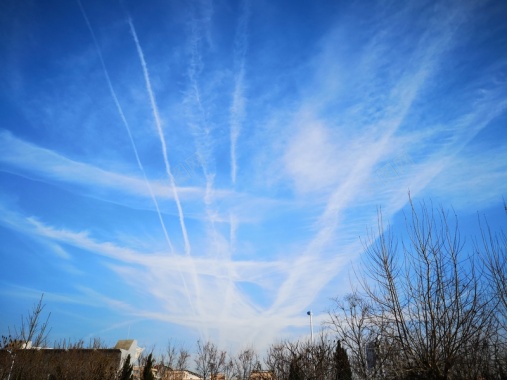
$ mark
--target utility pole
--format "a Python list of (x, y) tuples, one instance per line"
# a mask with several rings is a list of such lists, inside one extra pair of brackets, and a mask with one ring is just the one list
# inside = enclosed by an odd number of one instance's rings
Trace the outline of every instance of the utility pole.
[(311, 316), (310, 317), (310, 322), (311, 336), (311, 340), (312, 346), (314, 342), (313, 331), (313, 325), (312, 316), (313, 314), (311, 310), (307, 312), (307, 315)]

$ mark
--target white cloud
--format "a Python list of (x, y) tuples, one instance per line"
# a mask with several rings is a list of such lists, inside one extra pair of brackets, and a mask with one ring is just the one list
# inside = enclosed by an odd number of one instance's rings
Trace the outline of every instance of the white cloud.
[(333, 132), (321, 121), (303, 117), (303, 120), (299, 121), (295, 127), (296, 133), (290, 141), (284, 156), (284, 162), (288, 173), (294, 182), (297, 189), (302, 192), (308, 192), (321, 191), (337, 183), (345, 174), (349, 170), (349, 166), (345, 164), (347, 159), (341, 152), (348, 152), (347, 147), (339, 147), (340, 141), (336, 139)]

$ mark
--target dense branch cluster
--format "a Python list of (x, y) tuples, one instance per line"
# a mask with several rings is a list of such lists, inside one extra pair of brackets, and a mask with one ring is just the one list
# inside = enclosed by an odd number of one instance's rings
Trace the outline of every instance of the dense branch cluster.
[(407, 217), (404, 239), (396, 239), (390, 228), (384, 228), (382, 216), (379, 212), (377, 235), (371, 234), (365, 242), (366, 253), (364, 270), (359, 277), (359, 286), (350, 294), (335, 301), (335, 308), (330, 314), (330, 323), (343, 341), (349, 352), (353, 369), (358, 379), (505, 379), (507, 375), (507, 345), (505, 332), (507, 327), (506, 278), (506, 259), (507, 239), (505, 234), (494, 235), (489, 229), (482, 229), (482, 239), (467, 246), (461, 238), (456, 217), (451, 219), (444, 210), (436, 211), (423, 204), (418, 209), (411, 201), (411, 214)]

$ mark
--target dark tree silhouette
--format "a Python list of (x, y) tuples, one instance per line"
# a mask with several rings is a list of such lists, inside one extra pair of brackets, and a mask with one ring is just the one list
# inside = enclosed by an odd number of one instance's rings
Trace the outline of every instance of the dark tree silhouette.
[(142, 380), (155, 380), (155, 378), (152, 372), (153, 364), (153, 358), (151, 353), (150, 353), (146, 361), (146, 363), (143, 369), (142, 378)]
[(130, 353), (125, 360), (122, 367), (119, 377), (119, 380), (133, 380), (133, 367), (130, 361), (131, 360)]
[(338, 340), (336, 347), (336, 350), (334, 354), (334, 367), (335, 373), (334, 380), (352, 380), (352, 373), (350, 365), (348, 356), (346, 350), (341, 346), (341, 342)]

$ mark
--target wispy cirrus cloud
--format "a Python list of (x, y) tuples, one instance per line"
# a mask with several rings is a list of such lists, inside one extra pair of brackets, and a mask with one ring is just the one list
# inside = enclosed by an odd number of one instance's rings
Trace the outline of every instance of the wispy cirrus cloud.
[[(84, 196), (97, 197), (108, 202), (118, 203), (133, 208), (149, 208), (143, 200), (151, 199), (151, 194), (144, 179), (133, 174), (112, 171), (110, 164), (106, 169), (89, 163), (71, 159), (54, 151), (23, 140), (6, 130), (0, 131), (0, 142), (5, 148), (0, 153), (0, 161), (3, 171), (31, 179), (44, 182), (54, 186), (68, 186), (75, 193)], [(238, 220), (245, 223), (255, 223), (263, 218), (274, 208), (291, 208), (290, 202), (284, 202), (280, 200), (258, 197), (252, 194), (235, 192), (227, 189), (214, 189), (214, 197), (219, 201), (220, 205), (216, 219), (217, 223), (229, 223), (230, 210), (235, 210)], [(208, 216), (200, 211), (199, 200), (204, 199), (205, 189), (195, 186), (179, 186), (178, 192), (191, 210), (193, 218), (207, 220)], [(167, 203), (174, 201), (172, 189), (166, 179), (148, 179), (154, 195), (163, 202), (161, 212), (166, 214), (172, 212)]]
[[(167, 313), (161, 315), (156, 311), (140, 310), (127, 302), (111, 298), (103, 294), (91, 297), (104, 307), (117, 310), (120, 304), (122, 310), (134, 316), (147, 316), (201, 330), (204, 325), (210, 328), (218, 328), (225, 322), (239, 318), (232, 333), (224, 335), (228, 340), (239, 333), (239, 329), (256, 319), (261, 309), (233, 284), (239, 282), (250, 282), (264, 287), (266, 276), (285, 274), (287, 264), (282, 262), (243, 261), (234, 262), (212, 258), (192, 258), (185, 255), (169, 255), (165, 252), (142, 252), (107, 241), (101, 241), (92, 237), (92, 233), (87, 231), (72, 231), (50, 226), (32, 217), (27, 217), (11, 211), (1, 213), (7, 217), (0, 219), (2, 224), (8, 224), (27, 235), (77, 248), (89, 255), (97, 255), (113, 260), (110, 268), (134, 288), (138, 288), (142, 284), (145, 294), (156, 299), (167, 308)], [(225, 291), (229, 293), (226, 301), (234, 305), (234, 315), (228, 314), (223, 318), (217, 318), (221, 313), (222, 303), (216, 301), (216, 294), (225, 295)], [(186, 287), (186, 283), (191, 283), (194, 276), (199, 276), (200, 280), (196, 283), (200, 288)], [(82, 294), (87, 298), (97, 291), (89, 289)], [(187, 310), (194, 310), (190, 317)], [(195, 308), (194, 302), (200, 306)], [(181, 282), (175, 280), (181, 277)]]
[[(374, 93), (357, 107), (341, 110), (337, 120), (315, 116), (323, 113), (329, 103), (337, 102), (327, 91), (328, 83), (323, 82), (323, 92), (318, 88), (319, 80), (327, 80), (316, 76), (316, 86), (310, 91), (322, 95), (317, 99), (311, 99), (309, 103), (303, 103), (294, 123), (296, 132), (289, 140), (288, 147), (283, 158), (288, 175), (305, 195), (310, 191), (319, 191), (327, 196), (322, 213), (316, 217), (314, 235), (298, 253), (294, 268), (283, 282), (271, 308), (273, 312), (285, 308), (300, 310), (312, 300), (348, 261), (353, 259), (363, 250), (360, 244), (343, 244), (336, 240), (349, 234), (351, 224), (373, 225), (375, 221), (374, 212), (368, 217), (363, 214), (350, 215), (350, 207), (358, 202), (368, 202), (372, 211), (377, 203), (383, 204), (387, 220), (407, 203), (407, 192), (411, 189), (413, 194), (419, 195), (444, 167), (437, 164), (429, 157), (421, 157), (409, 146), (404, 146), (409, 155), (417, 157), (418, 164), (413, 166), (409, 178), (398, 178), (405, 183), (395, 183), (399, 186), (395, 190), (391, 186), (374, 194), (364, 192), (364, 187), (376, 167), (400, 153), (398, 146), (401, 135), (410, 141), (415, 141), (405, 134), (406, 118), (416, 100), (432, 81), (439, 64), (453, 44), (456, 33), (470, 9), (465, 11), (463, 7), (449, 14), (436, 12), (432, 21), (434, 26), (423, 31), (417, 45), (411, 47), (411, 61), (404, 63), (400, 74), (382, 82), (368, 82), (354, 90), (353, 98), (362, 93)], [(487, 116), (482, 113), (494, 104), (488, 100), (486, 108), (476, 105), (473, 114), (465, 118), (466, 122), (456, 119), (460, 132), (452, 133), (454, 140), (447, 142), (437, 154), (440, 158), (452, 147), (454, 156), (470, 141), (466, 136), (473, 136), (488, 125), (497, 115), (504, 113), (504, 106), (500, 104), (494, 113)], [(378, 62), (386, 59), (383, 55), (391, 44), (392, 25), (398, 24), (388, 16), (373, 39), (357, 75), (361, 78), (381, 78)], [(340, 131), (333, 128), (339, 119), (341, 124), (352, 123), (346, 137), (340, 140)], [(315, 59), (326, 68), (333, 67), (332, 63), (324, 61), (334, 56), (324, 48), (323, 60)], [(390, 106), (373, 113), (369, 111), (378, 107), (380, 91), (382, 91), (383, 103)], [(390, 17), (397, 18), (407, 12), (407, 8)], [(370, 117), (353, 120), (361, 113)], [(334, 44), (334, 36), (328, 41), (329, 47)], [(395, 53), (390, 59), (398, 60)], [(318, 74), (326, 70), (316, 70)]]
[[(62, 181), (85, 186), (90, 188), (95, 187), (108, 188), (135, 196), (143, 195), (151, 195), (143, 179), (106, 170), (90, 164), (73, 160), (49, 149), (43, 148), (18, 138), (8, 131), (2, 130), (0, 134), (0, 141), (5, 147), (0, 154), (0, 161), (5, 165), (4, 170), (11, 170), (35, 178), (51, 182)], [(157, 197), (172, 199), (169, 186), (162, 181), (153, 181), (150, 186)], [(199, 190), (187, 188), (192, 193), (198, 194)], [(186, 192), (185, 188), (181, 188), (180, 192)]]
[[(475, 2), (385, 4), (373, 2), (369, 8), (357, 3), (332, 6), (295, 5), (290, 12), (281, 5), (244, 1), (239, 4), (207, 2), (142, 6), (143, 10), (157, 9), (147, 16), (132, 5), (129, 9), (133, 17), (125, 24), (124, 13), (113, 9), (108, 16), (90, 4), (90, 19), (80, 6), (91, 37), (88, 48), (58, 65), (58, 80), (43, 74), (66, 102), (57, 102), (41, 87), (42, 100), (30, 103), (35, 112), (66, 116), (54, 125), (37, 124), (38, 131), (53, 131), (51, 138), (39, 141), (32, 124), (17, 131), (7, 120), (0, 134), (0, 176), (7, 181), (0, 193), (0, 232), (15, 248), (17, 241), (26, 241), (26, 253), (16, 250), (22, 259), (2, 253), (14, 262), (49, 257), (47, 272), (67, 275), (49, 277), (36, 273), (55, 297), (68, 295), (58, 292), (64, 276), (85, 308), (90, 300), (111, 320), (94, 322), (88, 331), (124, 329), (127, 323), (160, 323), (169, 333), (213, 339), (226, 348), (252, 343), (261, 349), (281, 337), (304, 337), (309, 329), (305, 311), (312, 308), (317, 322), (323, 319), (328, 299), (348, 290), (349, 269), (365, 249), (358, 238), (376, 224), (376, 209), (381, 205), (386, 221), (396, 217), (406, 204), (408, 190), (414, 199), (434, 196), (463, 209), (472, 198), (475, 207), (490, 207), (506, 188), (503, 126), (506, 112), (503, 42), (499, 27), (486, 29)], [(112, 119), (121, 126), (110, 139), (102, 140)], [(85, 133), (92, 137), (78, 140), (78, 154), (68, 144)], [(131, 168), (125, 158), (136, 157)], [(79, 276), (67, 276), (79, 267)]]

